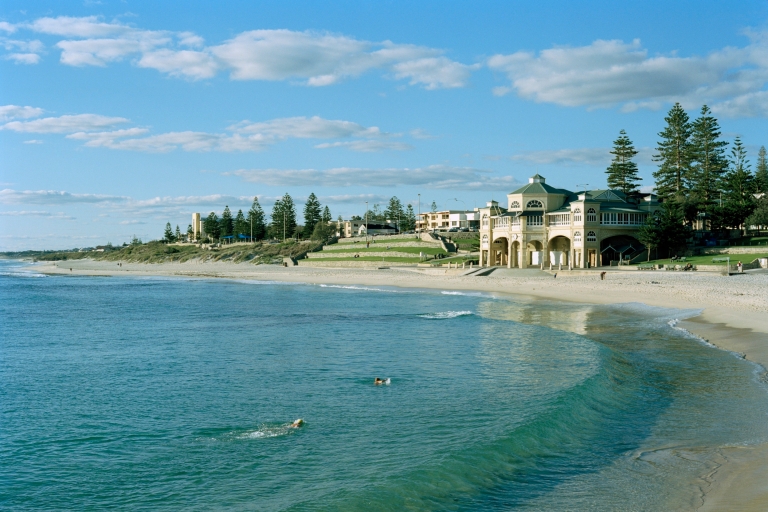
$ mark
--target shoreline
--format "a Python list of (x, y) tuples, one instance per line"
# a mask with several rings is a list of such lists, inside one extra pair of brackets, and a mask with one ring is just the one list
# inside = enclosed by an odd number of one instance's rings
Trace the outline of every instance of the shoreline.
[[(700, 310), (698, 314), (680, 320), (676, 325), (718, 348), (732, 352), (760, 366), (761, 378), (766, 381), (768, 374), (768, 274), (750, 274), (728, 277), (713, 273), (609, 271), (604, 282), (599, 279), (599, 271), (558, 272), (557, 278), (542, 271), (501, 269), (486, 277), (462, 276), (463, 270), (420, 270), (413, 268), (369, 269), (262, 265), (245, 263), (211, 262), (162, 263), (158, 264), (123, 263), (89, 260), (73, 260), (64, 262), (35, 264), (35, 270), (46, 275), (97, 276), (153, 276), (240, 279), (261, 281), (335, 285), (381, 286), (483, 292), (507, 294), (526, 300), (540, 299), (587, 304), (640, 303), (655, 307), (685, 310)], [(721, 448), (723, 463), (709, 475), (702, 475), (702, 505), (695, 510), (764, 510), (768, 505), (768, 448), (767, 444)]]

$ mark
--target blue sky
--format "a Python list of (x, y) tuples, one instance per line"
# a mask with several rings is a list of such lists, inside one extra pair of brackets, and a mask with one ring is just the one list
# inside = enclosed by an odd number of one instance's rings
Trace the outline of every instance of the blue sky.
[(705, 102), (715, 111), (727, 141), (741, 135), (754, 162), (757, 148), (768, 143), (768, 2), (525, 2), (184, 2), (90, 1), (74, 3), (5, 0), (0, 13), (0, 250), (79, 247), (161, 237), (166, 221), (185, 229), (193, 212), (246, 209), (256, 194), (268, 213), (275, 198), (288, 191), (299, 205), (314, 191), (337, 217), (363, 213), (366, 203), (383, 203), (392, 195), (426, 208), (434, 200), (441, 209), (471, 207), (501, 198), (538, 170), (554, 186), (573, 188), (583, 183), (602, 188), (612, 142), (623, 128), (636, 144), (644, 186), (652, 186), (652, 154), (669, 107), (679, 100), (693, 118)]

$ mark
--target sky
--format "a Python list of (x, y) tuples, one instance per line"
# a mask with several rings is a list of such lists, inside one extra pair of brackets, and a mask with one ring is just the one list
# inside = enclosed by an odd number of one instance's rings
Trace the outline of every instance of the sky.
[(276, 198), (289, 192), (300, 210), (312, 191), (336, 218), (363, 214), (367, 203), (384, 205), (394, 195), (424, 212), (434, 201), (439, 209), (472, 209), (494, 199), (506, 205), (506, 195), (538, 171), (555, 188), (604, 188), (612, 143), (623, 128), (635, 144), (644, 190), (652, 189), (653, 156), (669, 107), (679, 101), (693, 119), (705, 103), (716, 114), (726, 141), (741, 137), (754, 164), (758, 148), (768, 142), (768, 2), (660, 1), (629, 2), (487, 1), (162, 2), (109, 0), (77, 2), (4, 0), (0, 6), (0, 251), (85, 247), (161, 238), (167, 221), (185, 231), (194, 212), (248, 209), (256, 195), (268, 215)]

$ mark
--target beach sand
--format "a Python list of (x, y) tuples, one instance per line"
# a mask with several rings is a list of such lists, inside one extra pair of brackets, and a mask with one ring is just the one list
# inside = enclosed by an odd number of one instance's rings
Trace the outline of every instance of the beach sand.
[[(598, 271), (560, 271), (555, 278), (549, 273), (534, 270), (500, 269), (485, 277), (463, 276), (464, 270), (397, 268), (386, 269), (366, 268), (324, 268), (304, 266), (288, 267), (217, 262), (198, 262), (151, 264), (123, 263), (87, 260), (74, 260), (64, 262), (38, 264), (35, 269), (42, 273), (81, 276), (173, 276), (241, 279), (319, 284), (386, 286), (492, 292), (506, 294), (529, 300), (543, 299), (596, 304), (640, 303), (659, 307), (701, 311), (700, 315), (680, 321), (677, 325), (723, 349), (735, 352), (768, 369), (768, 273), (748, 273), (727, 277), (716, 273), (647, 271), (608, 271), (605, 280), (601, 280)], [(697, 510), (768, 511), (768, 445), (721, 448), (722, 464), (709, 475), (702, 475), (702, 507)]]

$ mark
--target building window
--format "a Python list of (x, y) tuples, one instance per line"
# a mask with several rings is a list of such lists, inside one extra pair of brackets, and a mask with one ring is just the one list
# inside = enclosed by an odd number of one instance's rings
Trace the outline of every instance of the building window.
[(582, 216), (581, 211), (578, 207), (577, 209), (575, 209), (573, 213), (574, 217), (574, 222), (581, 222), (582, 220)]
[(589, 222), (595, 222), (597, 221), (597, 217), (596, 212), (594, 208), (589, 208), (587, 211), (586, 217), (586, 221)]
[(510, 204), (510, 209), (520, 209), (520, 203), (517, 201), (512, 201)]
[(574, 242), (581, 242), (582, 238), (581, 233), (580, 231), (576, 231), (575, 233), (574, 231)]
[(488, 235), (483, 235), (482, 240), (482, 248), (488, 249), (488, 242), (489, 238)]
[(590, 231), (587, 233), (586, 240), (588, 242), (596, 242), (597, 240), (596, 234), (594, 231)]
[(537, 216), (529, 216), (527, 219), (527, 225), (530, 226), (543, 226), (543, 216), (539, 215), (535, 215)]
[(487, 214), (484, 214), (482, 218), (482, 226), (484, 227), (488, 227), (489, 223), (489, 219)]
[(541, 201), (537, 200), (531, 200), (527, 203), (526, 208), (543, 208), (543, 205)]

